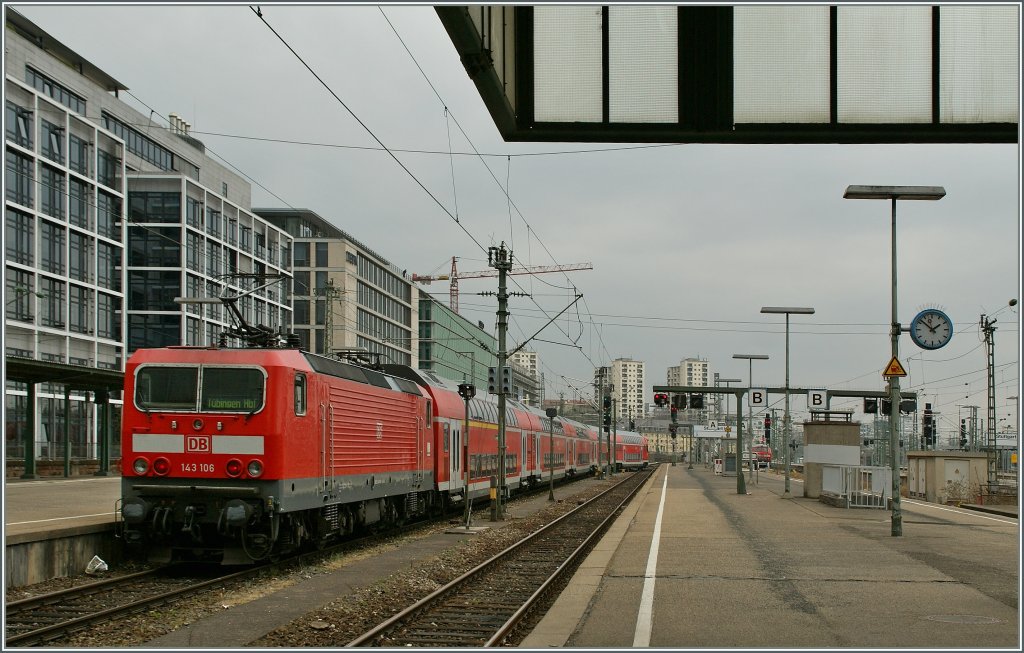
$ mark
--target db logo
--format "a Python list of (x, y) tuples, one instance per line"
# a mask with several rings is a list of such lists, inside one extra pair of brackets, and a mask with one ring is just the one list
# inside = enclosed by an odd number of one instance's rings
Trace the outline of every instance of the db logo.
[(209, 436), (186, 436), (186, 452), (210, 453), (211, 449), (211, 440)]

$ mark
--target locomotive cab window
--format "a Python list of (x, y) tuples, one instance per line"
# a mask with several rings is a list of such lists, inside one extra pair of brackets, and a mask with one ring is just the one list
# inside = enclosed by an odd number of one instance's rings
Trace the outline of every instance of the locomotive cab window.
[(265, 379), (263, 371), (259, 368), (241, 367), (203, 367), (202, 374), (201, 410), (209, 412), (239, 412), (254, 413), (263, 408)]
[(295, 415), (301, 416), (306, 414), (306, 375), (298, 372), (295, 376), (294, 387), (294, 407)]
[(199, 368), (184, 366), (144, 366), (136, 372), (135, 399), (136, 406), (142, 411), (161, 410), (195, 411), (196, 407)]

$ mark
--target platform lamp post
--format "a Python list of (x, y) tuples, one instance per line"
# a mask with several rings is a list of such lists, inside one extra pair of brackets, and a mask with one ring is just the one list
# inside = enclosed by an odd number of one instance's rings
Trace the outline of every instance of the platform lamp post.
[(463, 382), (458, 385), (458, 393), (464, 400), (465, 408), (463, 434), (462, 440), (463, 446), (463, 455), (465, 487), (464, 512), (464, 516), (465, 528), (469, 529), (471, 525), (471, 509), (470, 486), (471, 481), (469, 447), (469, 403), (471, 399), (475, 397), (475, 387), (473, 383)]
[(765, 306), (759, 311), (763, 314), (786, 314), (785, 333), (785, 385), (784, 432), (785, 461), (784, 474), (784, 489), (783, 498), (792, 498), (790, 477), (792, 448), (789, 390), (789, 322), (791, 314), (814, 314), (816, 309), (808, 307), (775, 307)]
[[(946, 195), (942, 186), (875, 186), (849, 185), (844, 193), (844, 199), (888, 199), (891, 204), (891, 330), (890, 335), (892, 360), (898, 360), (899, 346), (899, 337), (903, 330), (897, 318), (897, 257), (896, 234), (896, 208), (897, 200), (917, 200), (938, 201)], [(890, 451), (892, 455), (892, 503), (891, 536), (902, 536), (902, 523), (899, 467), (899, 421), (900, 389), (898, 376), (888, 376), (891, 407), (890, 422)]]
[[(752, 450), (753, 442), (753, 431), (752, 422), (753, 408), (750, 404), (751, 395), (748, 389), (747, 397), (748, 401), (748, 451), (750, 454), (750, 461), (751, 467), (748, 471), (748, 479), (752, 480), (753, 472), (753, 467), (755, 462)], [(731, 358), (738, 359), (744, 359), (748, 360), (748, 388), (752, 387), (752, 360), (769, 360), (769, 355), (751, 354), (734, 354)]]
[(551, 407), (546, 409), (546, 414), (549, 419), (549, 501), (555, 501), (553, 490), (553, 480), (554, 460), (555, 460), (553, 444), (553, 425), (554, 419), (558, 414), (557, 408)]
[[(741, 443), (739, 439), (737, 440), (736, 463), (736, 469), (737, 475), (741, 475)], [(742, 379), (736, 378), (718, 378), (718, 383), (724, 383), (728, 389), (731, 387), (731, 383), (742, 383)], [(730, 393), (725, 393), (726, 401), (726, 409), (724, 415), (724, 426), (728, 428), (729, 420), (729, 399)], [(737, 423), (737, 438), (739, 438), (739, 426)], [(725, 459), (723, 450), (723, 465)]]

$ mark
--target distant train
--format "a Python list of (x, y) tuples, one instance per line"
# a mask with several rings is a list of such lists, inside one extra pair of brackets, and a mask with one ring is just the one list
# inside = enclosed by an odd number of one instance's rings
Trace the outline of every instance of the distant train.
[[(429, 372), (395, 365), (372, 368), (289, 348), (169, 347), (136, 351), (126, 365), (122, 436), (121, 532), (127, 543), (141, 547), (151, 560), (194, 559), (240, 565), (319, 545), (369, 526), (395, 524), (466, 500), (466, 471), (469, 467), (469, 499), (490, 494), (490, 477), (499, 475), (496, 396), (469, 399), (468, 461), (463, 447), (467, 404), (458, 393), (458, 385)], [(607, 443), (599, 442), (597, 428), (557, 417), (553, 425), (542, 411), (511, 400), (506, 402), (505, 484), (509, 494), (547, 481), (553, 467), (555, 479), (592, 472), (607, 459)], [(616, 467), (635, 470), (649, 464), (647, 439), (636, 433), (617, 433)]]

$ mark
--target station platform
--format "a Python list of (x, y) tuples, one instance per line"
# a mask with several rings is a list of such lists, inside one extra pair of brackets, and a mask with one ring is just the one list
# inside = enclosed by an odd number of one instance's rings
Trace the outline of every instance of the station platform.
[(120, 545), (114, 538), (115, 510), (120, 494), (121, 476), (83, 476), (67, 478), (5, 479), (4, 494), (5, 587), (19, 587), (59, 577), (80, 574), (93, 556), (98, 555), (107, 563), (117, 561), (120, 556)]
[(762, 471), (746, 486), (747, 494), (736, 494), (736, 477), (721, 477), (701, 465), (663, 464), (583, 564), (550, 611), (520, 646), (526, 648), (837, 648), (1004, 648), (1020, 651), (1019, 580), (1018, 572), (1020, 532), (1018, 518), (905, 499), (901, 501), (903, 535), (891, 536), (891, 511), (875, 509), (843, 509), (802, 497), (802, 483), (791, 480), (792, 499), (783, 499), (784, 478)]

